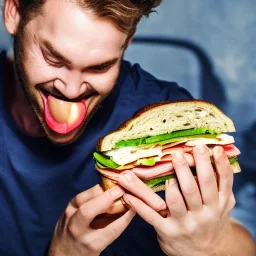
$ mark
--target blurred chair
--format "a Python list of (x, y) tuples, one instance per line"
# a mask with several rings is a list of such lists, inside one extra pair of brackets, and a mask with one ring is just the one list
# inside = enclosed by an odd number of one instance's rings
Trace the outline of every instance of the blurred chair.
[[(254, 214), (256, 211), (256, 166), (255, 162), (256, 156), (256, 119), (254, 123), (251, 127), (247, 127), (244, 132), (238, 132), (234, 134), (236, 145), (242, 153), (239, 158), (239, 162), (242, 170), (242, 173), (235, 175), (233, 190), (236, 198), (237, 203), (231, 214), (234, 217), (244, 224), (253, 236), (256, 242), (256, 221)], [(226, 96), (225, 86), (214, 71), (214, 66), (209, 56), (204, 49), (191, 41), (166, 37), (142, 36), (138, 36), (133, 39), (133, 44), (174, 47), (178, 48), (185, 49), (190, 53), (193, 53), (199, 62), (200, 69), (199, 74), (200, 78), (199, 91), (199, 98), (213, 103), (225, 112), (226, 109), (229, 103)]]
[(213, 103), (223, 110), (225, 109), (227, 99), (226, 96), (225, 89), (221, 81), (215, 73), (214, 71), (214, 67), (209, 57), (204, 49), (196, 44), (192, 42), (187, 40), (177, 39), (165, 37), (154, 37), (138, 36), (133, 39), (132, 44), (147, 44), (161, 46), (177, 47), (185, 49), (193, 53), (197, 59), (199, 63), (200, 67), (200, 98), (208, 101)]

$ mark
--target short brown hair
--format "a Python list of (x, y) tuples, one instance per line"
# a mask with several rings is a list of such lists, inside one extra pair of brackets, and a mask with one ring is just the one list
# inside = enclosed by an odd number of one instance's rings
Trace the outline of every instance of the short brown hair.
[[(83, 8), (90, 11), (95, 15), (99, 17), (108, 19), (115, 23), (120, 30), (128, 35), (132, 34), (135, 30), (138, 23), (143, 16), (148, 16), (163, 0), (74, 0)], [(20, 0), (20, 7), (23, 24), (24, 25), (29, 21), (42, 10), (42, 7), (46, 0)]]

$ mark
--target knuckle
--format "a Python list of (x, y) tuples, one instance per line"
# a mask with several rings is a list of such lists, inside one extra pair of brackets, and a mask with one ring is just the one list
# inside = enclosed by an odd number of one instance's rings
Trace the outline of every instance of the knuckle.
[(227, 179), (231, 177), (232, 177), (233, 174), (231, 166), (229, 163), (226, 163), (222, 165), (222, 168), (219, 168), (220, 172), (219, 170), (218, 175), (222, 178)]
[(79, 208), (79, 209), (81, 217), (86, 220), (89, 219), (91, 219), (94, 215), (94, 210), (93, 208), (88, 206), (89, 205), (82, 205), (84, 206)]
[(196, 192), (197, 194), (198, 188), (196, 186), (192, 186), (188, 185), (186, 186), (182, 189), (184, 196), (193, 196)]
[(197, 232), (198, 228), (198, 224), (195, 222), (191, 222), (193, 221), (189, 222), (185, 224), (185, 228), (182, 229), (184, 233), (183, 235), (187, 235), (192, 236)]
[(175, 194), (169, 194), (171, 195), (167, 194), (166, 200), (168, 204), (174, 205), (178, 203), (180, 201), (180, 197), (179, 197)]
[(67, 226), (67, 231), (70, 236), (74, 239), (77, 239), (78, 235), (79, 235), (77, 226), (72, 222)]
[(184, 153), (184, 158), (185, 156), (186, 162), (187, 162), (189, 166), (195, 166), (195, 162), (193, 156), (192, 155), (188, 153)]
[(157, 233), (159, 234), (161, 234), (165, 237), (170, 238), (175, 240), (176, 236), (176, 234), (178, 238), (178, 233), (176, 227), (175, 229), (175, 225), (174, 227), (170, 227), (170, 225), (166, 224), (166, 228), (161, 230), (161, 231)]
[(155, 221), (155, 216), (151, 215), (153, 214), (148, 214), (147, 218), (146, 216), (146, 221), (149, 223), (154, 223)]
[(201, 182), (206, 185), (214, 183), (216, 183), (216, 179), (214, 175), (208, 175), (204, 177), (202, 177)]
[(77, 206), (81, 206), (84, 202), (84, 197), (82, 193), (78, 194), (75, 198), (75, 202)]
[(74, 212), (72, 208), (68, 206), (65, 210), (64, 213), (64, 218), (67, 220), (71, 218), (73, 214), (73, 212)]
[(123, 171), (121, 175), (120, 173), (119, 183), (126, 187), (126, 188), (130, 188), (133, 187), (137, 177), (136, 177), (134, 173), (130, 171), (124, 171), (124, 173)]

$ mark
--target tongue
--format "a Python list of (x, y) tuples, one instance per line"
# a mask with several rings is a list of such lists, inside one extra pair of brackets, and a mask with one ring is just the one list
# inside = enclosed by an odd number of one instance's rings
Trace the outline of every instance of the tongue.
[(45, 118), (46, 122), (51, 129), (56, 132), (62, 134), (66, 134), (70, 132), (82, 124), (86, 116), (86, 108), (85, 101), (75, 102), (69, 102), (58, 99), (50, 95), (44, 100), (45, 110)]

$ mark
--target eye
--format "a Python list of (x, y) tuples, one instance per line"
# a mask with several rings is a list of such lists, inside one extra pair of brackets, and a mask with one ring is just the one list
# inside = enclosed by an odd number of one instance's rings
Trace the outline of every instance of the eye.
[(44, 51), (45, 50), (42, 50), (42, 54), (46, 62), (50, 65), (56, 67), (63, 67), (64, 65), (63, 63), (59, 61), (53, 56), (52, 56)]
[(101, 65), (99, 66), (94, 66), (89, 68), (89, 70), (91, 70), (93, 72), (104, 72), (108, 70), (113, 65)]

